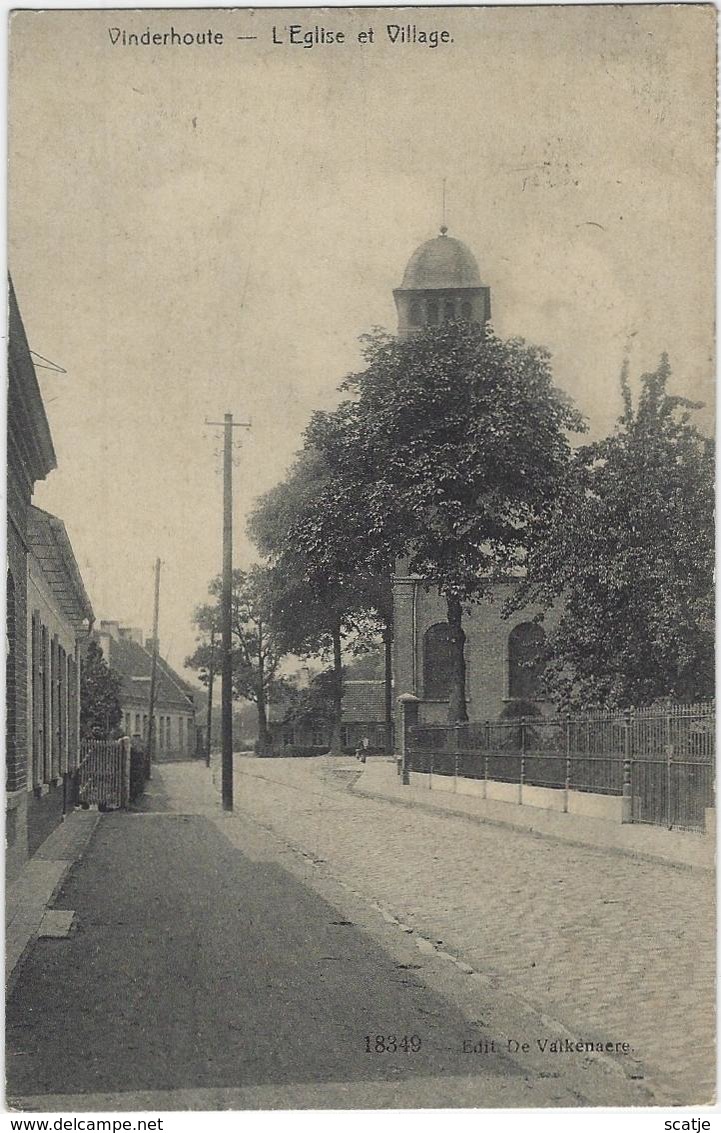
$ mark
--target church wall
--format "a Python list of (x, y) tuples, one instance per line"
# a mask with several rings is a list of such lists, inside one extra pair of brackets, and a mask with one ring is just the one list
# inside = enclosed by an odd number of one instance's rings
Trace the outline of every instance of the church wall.
[[(466, 634), (467, 698), (468, 715), (471, 720), (497, 719), (510, 702), (508, 691), (508, 639), (513, 628), (520, 623), (532, 620), (535, 610), (522, 609), (506, 620), (502, 616), (502, 606), (513, 583), (499, 583), (494, 586), (489, 599), (473, 606), (469, 614), (464, 615), (464, 630)], [(410, 691), (421, 700), (420, 721), (431, 723), (447, 723), (447, 700), (434, 700), (427, 698), (424, 686), (423, 657), (424, 635), (433, 624), (448, 621), (445, 602), (435, 589), (426, 590), (420, 581), (399, 578), (394, 585), (395, 615), (395, 652), (394, 659), (396, 696)], [(547, 633), (558, 621), (558, 611), (550, 610), (543, 623)]]

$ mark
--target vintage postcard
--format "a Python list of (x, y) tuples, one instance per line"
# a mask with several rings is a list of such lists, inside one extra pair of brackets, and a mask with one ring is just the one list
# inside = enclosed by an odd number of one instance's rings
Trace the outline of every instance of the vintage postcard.
[(41, 1113), (336, 1109), (525, 1109), (712, 1105), (715, 1097), (715, 729), (713, 597), (716, 11), (710, 4), (20, 10), (9, 15), (6, 768), (6, 1109)]

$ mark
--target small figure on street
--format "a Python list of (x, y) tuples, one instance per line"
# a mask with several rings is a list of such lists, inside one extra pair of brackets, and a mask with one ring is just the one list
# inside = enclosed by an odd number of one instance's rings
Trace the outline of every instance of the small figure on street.
[(368, 738), (364, 736), (356, 750), (356, 759), (364, 763), (366, 762), (367, 752), (369, 746), (369, 742)]

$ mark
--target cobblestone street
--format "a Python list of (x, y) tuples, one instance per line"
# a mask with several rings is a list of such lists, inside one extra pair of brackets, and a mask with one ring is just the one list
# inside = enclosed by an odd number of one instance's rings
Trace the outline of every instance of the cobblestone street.
[(563, 844), (517, 831), (479, 824), (354, 795), (350, 789), (358, 769), (354, 761), (253, 759), (236, 757), (236, 815), (247, 815), (323, 865), (323, 869), (384, 906), (414, 930), (530, 1002), (583, 1038), (630, 1043), (645, 1073), (676, 1103), (709, 1102), (714, 1092), (714, 887), (712, 874), (585, 847)]

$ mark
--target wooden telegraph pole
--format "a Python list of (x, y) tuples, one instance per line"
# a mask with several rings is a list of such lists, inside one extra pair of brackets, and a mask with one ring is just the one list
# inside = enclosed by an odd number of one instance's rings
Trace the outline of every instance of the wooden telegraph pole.
[(154, 751), (154, 741), (155, 737), (154, 720), (156, 689), (158, 646), (159, 604), (160, 590), (160, 575), (161, 561), (158, 556), (155, 565), (155, 586), (152, 640), (152, 651), (149, 704), (147, 742), (148, 746), (148, 778), (150, 778)]
[[(233, 415), (227, 412), (224, 416), (224, 482), (223, 505), (223, 577), (221, 611), (222, 640), (221, 644), (222, 664), (221, 718), (222, 738), (222, 808), (229, 811), (233, 809), (233, 770), (232, 679), (233, 675), (232, 656), (232, 460), (233, 428), (250, 428), (250, 422), (233, 422)], [(221, 422), (205, 422), (210, 425), (220, 425)]]
[(210, 767), (211, 761), (211, 742), (212, 720), (213, 694), (213, 688), (215, 672), (215, 643), (216, 631), (214, 625), (211, 629), (211, 641), (210, 645), (211, 651), (208, 678), (208, 697), (207, 712), (206, 735), (206, 748), (205, 757), (206, 767)]

